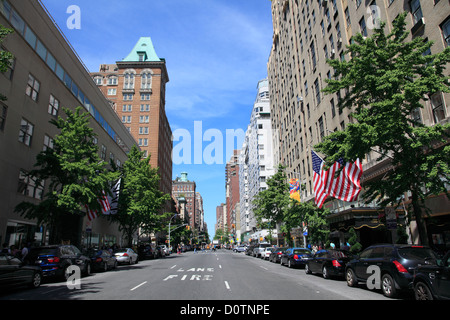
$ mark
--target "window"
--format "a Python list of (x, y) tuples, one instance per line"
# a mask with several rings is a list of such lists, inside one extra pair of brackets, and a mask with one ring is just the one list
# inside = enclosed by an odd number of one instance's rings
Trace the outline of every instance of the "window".
[(438, 93), (433, 94), (430, 98), (434, 120), (436, 124), (437, 123), (444, 119), (445, 119), (446, 115), (445, 114), (445, 106), (441, 92), (436, 92)]
[(149, 72), (143, 72), (141, 75), (141, 89), (151, 89), (152, 80), (151, 73)]
[(345, 17), (347, 24), (347, 28), (351, 26), (351, 23), (349, 11), (348, 7), (347, 7), (344, 12), (345, 13)]
[(139, 127), (139, 134), (148, 134), (149, 130), (148, 132), (148, 127)]
[(42, 199), (44, 188), (43, 182), (38, 183), (36, 179), (28, 175), (25, 171), (21, 170), (19, 174), (18, 192), (26, 196), (31, 197), (37, 199)]
[(48, 149), (53, 149), (53, 140), (50, 136), (46, 135), (44, 137), (44, 142), (43, 151), (46, 151)]
[(359, 21), (360, 29), (362, 36), (367, 37), (367, 30), (365, 21), (364, 17)]
[(314, 85), (316, 93), (316, 102), (318, 105), (321, 101), (320, 92), (320, 88), (318, 79), (316, 79), (314, 83)]
[(101, 148), (101, 152), (100, 157), (102, 160), (106, 160), (106, 150), (107, 150), (106, 146), (102, 145)]
[(117, 89), (115, 88), (109, 88), (107, 94), (110, 95), (116, 95), (117, 91)]
[(34, 125), (26, 120), (22, 118), (21, 122), (19, 134), (19, 141), (23, 143), (28, 146), (32, 145), (31, 144), (34, 129)]
[(410, 4), (411, 8), (411, 12), (413, 16), (413, 19), (415, 25), (422, 17), (423, 17), (420, 4), (420, 0), (412, 0)]
[(135, 72), (130, 70), (131, 71), (125, 71), (124, 76), (124, 89), (134, 89)]
[(133, 116), (122, 116), (122, 123), (131, 123), (132, 117)]
[(144, 93), (146, 94), (141, 94), (140, 96), (142, 101), (143, 100), (150, 100), (150, 96), (152, 96), (148, 93)]
[(315, 51), (314, 42), (311, 42), (310, 48), (311, 52), (311, 56), (313, 67), (314, 70), (316, 67), (317, 62), (316, 59)]
[(139, 138), (138, 141), (139, 146), (148, 146), (148, 138)]
[(123, 94), (123, 100), (125, 101), (129, 101), (133, 100), (133, 96), (135, 95), (131, 94)]
[(103, 79), (101, 76), (95, 76), (94, 79), (95, 84), (98, 85), (102, 85)]
[(122, 111), (125, 112), (131, 112), (132, 110), (132, 105), (130, 104), (126, 105), (123, 105)]
[(446, 47), (450, 46), (450, 18), (447, 18), (447, 19), (441, 26), (442, 31), (445, 45)]
[(48, 113), (53, 116), (56, 117), (57, 117), (59, 108), (59, 100), (57, 99), (52, 95), (50, 95), (48, 110)]
[(144, 116), (141, 115), (139, 118), (139, 122), (142, 123), (149, 123), (149, 117), (148, 115)]
[(3, 104), (0, 104), (0, 131), (4, 131), (6, 121), (7, 113), (7, 106)]
[(150, 111), (150, 105), (148, 104), (141, 104), (140, 107), (140, 111), (143, 112)]
[(110, 76), (108, 79), (108, 85), (117, 85), (118, 83), (118, 78), (115, 76)]
[(26, 93), (33, 101), (37, 101), (40, 87), (40, 83), (30, 74), (29, 73), (29, 78), (27, 84)]

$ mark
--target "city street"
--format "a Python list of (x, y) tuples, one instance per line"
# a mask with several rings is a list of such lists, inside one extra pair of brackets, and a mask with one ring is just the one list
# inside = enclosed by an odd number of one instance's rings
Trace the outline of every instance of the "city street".
[(385, 297), (379, 292), (369, 290), (362, 285), (358, 288), (350, 288), (343, 279), (324, 280), (320, 275), (307, 275), (303, 269), (291, 269), (285, 266), (227, 250), (218, 250), (214, 252), (187, 252), (179, 255), (175, 253), (163, 259), (141, 261), (137, 264), (119, 266), (116, 270), (94, 273), (90, 276), (81, 278), (81, 289), (69, 289), (65, 282), (46, 281), (37, 289), (18, 289), (0, 294), (0, 300), (184, 300), (188, 301), (207, 300), (238, 300), (242, 302), (246, 300), (266, 301), (271, 300), (392, 300)]

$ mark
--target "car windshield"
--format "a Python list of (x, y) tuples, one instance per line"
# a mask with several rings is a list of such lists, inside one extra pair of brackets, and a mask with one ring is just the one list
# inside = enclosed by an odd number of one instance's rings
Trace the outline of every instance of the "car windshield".
[(127, 252), (127, 249), (119, 249), (114, 252), (116, 253), (122, 253)]
[(33, 248), (30, 254), (35, 255), (33, 256), (44, 255), (57, 255), (58, 249), (56, 248)]
[(348, 257), (348, 252), (344, 251), (338, 251), (330, 250), (329, 252), (331, 255), (331, 257), (336, 258), (344, 258)]
[(438, 257), (435, 252), (428, 248), (422, 247), (406, 247), (404, 248), (400, 248), (399, 247), (398, 252), (400, 256), (406, 259), (423, 260), (432, 260), (437, 261)]

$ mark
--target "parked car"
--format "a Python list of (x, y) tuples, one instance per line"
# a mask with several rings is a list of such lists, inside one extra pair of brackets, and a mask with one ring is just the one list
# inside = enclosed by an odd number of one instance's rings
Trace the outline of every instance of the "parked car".
[(32, 266), (24, 264), (19, 258), (10, 255), (6, 253), (0, 253), (0, 288), (8, 288), (12, 287), (17, 286), (27, 285), (32, 288), (36, 288), (40, 286), (43, 277), (41, 268), (36, 266)]
[(265, 260), (269, 260), (268, 259), (270, 255), (274, 250), (274, 248), (272, 247), (266, 247), (262, 253), (261, 254), (261, 258)]
[[(420, 265), (431, 264), (436, 264), (438, 258), (435, 252), (428, 247), (412, 245), (381, 244), (371, 246), (362, 251), (361, 254), (347, 263), (346, 268), (345, 275), (348, 286), (355, 286), (360, 282), (367, 283), (370, 276), (371, 285), (369, 287), (380, 288), (385, 296), (390, 297), (394, 297), (402, 290), (406, 290), (411, 288), (414, 276), (414, 269)], [(369, 267), (379, 268), (379, 272), (373, 272)], [(374, 278), (378, 273), (379, 279)]]
[(312, 251), (307, 248), (303, 248), (296, 247), (292, 248), (287, 248), (285, 252), (281, 255), (280, 262), (281, 265), (286, 265), (291, 268), (294, 267), (303, 265), (304, 266), (306, 264), (307, 258), (311, 256), (311, 252)]
[(155, 247), (155, 251), (156, 253), (155, 257), (158, 258), (162, 258), (166, 256), (166, 254), (164, 248), (161, 246), (159, 245)]
[(268, 247), (271, 247), (271, 244), (269, 243), (260, 243), (256, 245), (253, 250), (253, 254), (252, 255), (257, 258), (261, 256), (262, 252)]
[(240, 246), (236, 246), (233, 250), (235, 252), (245, 252), (246, 250), (246, 246), (242, 245), (238, 245)]
[(170, 251), (168, 247), (165, 245), (161, 245), (161, 248), (164, 250), (165, 256), (169, 256), (170, 255)]
[(245, 253), (247, 255), (253, 255), (253, 250), (255, 247), (254, 243), (253, 245), (249, 245), (246, 250)]
[(269, 261), (276, 263), (280, 263), (281, 256), (287, 248), (277, 248), (270, 254), (269, 259)]
[(97, 271), (103, 271), (105, 272), (109, 270), (114, 269), (117, 267), (117, 261), (116, 257), (107, 250), (91, 249), (85, 252), (86, 256), (90, 257), (91, 261), (92, 270)]
[(138, 256), (139, 260), (152, 259), (156, 258), (156, 252), (154, 246), (148, 244), (146, 245), (142, 245), (138, 247)]
[(75, 245), (50, 245), (48, 246), (44, 246), (32, 248), (26, 258), (30, 264), (38, 266), (41, 268), (44, 277), (56, 277), (66, 281), (71, 274), (67, 268), (73, 265), (79, 266), (82, 274), (86, 276), (91, 274), (91, 259), (83, 254)]
[(450, 250), (444, 257), (443, 259), (439, 259), (435, 265), (424, 265), (417, 267), (414, 274), (413, 287), (416, 300), (433, 300), (435, 299), (450, 300)]
[(305, 265), (305, 272), (308, 274), (317, 273), (321, 273), (326, 280), (333, 276), (344, 277), (345, 271), (345, 266), (348, 261), (353, 257), (349, 252), (345, 250), (335, 249), (330, 249), (328, 250), (320, 250), (316, 252), (313, 256), (308, 259)]
[(117, 261), (119, 264), (126, 263), (130, 264), (130, 265), (134, 263), (138, 263), (138, 255), (133, 249), (129, 248), (122, 248), (124, 249), (119, 249), (114, 252), (114, 256), (116, 257)]

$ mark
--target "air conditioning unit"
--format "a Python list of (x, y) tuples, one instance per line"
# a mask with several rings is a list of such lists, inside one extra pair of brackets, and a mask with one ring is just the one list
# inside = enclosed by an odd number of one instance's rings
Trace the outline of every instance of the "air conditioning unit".
[(335, 55), (335, 49), (331, 49), (331, 57), (334, 57)]

